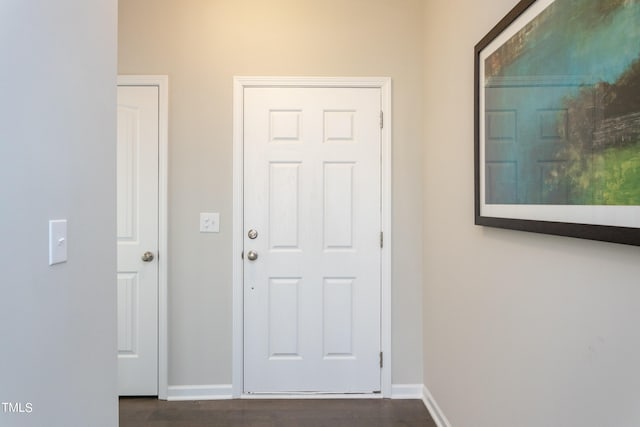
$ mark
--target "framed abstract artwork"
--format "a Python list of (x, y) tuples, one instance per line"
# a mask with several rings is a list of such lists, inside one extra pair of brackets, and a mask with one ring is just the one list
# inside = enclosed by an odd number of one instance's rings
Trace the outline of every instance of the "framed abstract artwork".
[(482, 225), (636, 245), (640, 245), (640, 0), (522, 0), (475, 47), (475, 223)]

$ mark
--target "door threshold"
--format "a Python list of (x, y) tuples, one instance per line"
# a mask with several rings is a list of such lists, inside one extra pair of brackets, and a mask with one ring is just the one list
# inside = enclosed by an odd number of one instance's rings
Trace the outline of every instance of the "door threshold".
[(365, 393), (341, 393), (319, 392), (294, 392), (290, 393), (282, 392), (259, 392), (257, 393), (244, 393), (239, 397), (242, 399), (382, 399), (383, 397), (380, 392)]

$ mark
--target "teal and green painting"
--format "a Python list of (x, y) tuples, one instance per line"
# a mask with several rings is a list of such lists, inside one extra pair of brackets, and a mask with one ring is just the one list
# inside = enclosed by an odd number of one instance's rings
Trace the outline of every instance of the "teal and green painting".
[(621, 205), (640, 205), (640, 0), (556, 0), (484, 60), (485, 137), (484, 142), (486, 204)]

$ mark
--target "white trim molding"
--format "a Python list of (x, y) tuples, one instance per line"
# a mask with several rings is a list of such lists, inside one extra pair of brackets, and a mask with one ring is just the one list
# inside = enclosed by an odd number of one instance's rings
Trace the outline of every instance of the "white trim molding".
[[(381, 192), (382, 196), (382, 231), (384, 235), (384, 245), (381, 255), (381, 350), (384, 354), (384, 365), (381, 370), (381, 396), (388, 399), (392, 396), (391, 372), (392, 360), (391, 338), (392, 250), (392, 169), (392, 118), (391, 114), (392, 96), (392, 86), (391, 79), (387, 77), (369, 77), (365, 78), (343, 77), (234, 77), (233, 136), (233, 239), (232, 252), (233, 308), (233, 346), (232, 355), (233, 367), (232, 372), (233, 396), (237, 398), (243, 397), (243, 353), (243, 265), (241, 257), (243, 246), (243, 131), (244, 89), (252, 87), (322, 87), (379, 88), (381, 92), (381, 105), (384, 121), (382, 136)], [(380, 395), (372, 394), (369, 398), (376, 398)]]
[(426, 386), (423, 386), (423, 395), (422, 399), (430, 414), (432, 418), (438, 427), (451, 427), (451, 425), (447, 418), (442, 411), (429, 391)]
[(168, 292), (168, 164), (168, 141), (169, 81), (167, 75), (119, 75), (117, 81), (118, 86), (154, 86), (158, 88), (159, 94), (159, 109), (158, 114), (159, 124), (158, 135), (159, 139), (158, 178), (158, 254), (157, 258), (158, 262), (158, 399), (168, 400), (168, 314), (167, 310)]
[(391, 398), (394, 399), (416, 399), (420, 400), (423, 399), (423, 384), (393, 384)]
[(168, 386), (168, 395), (166, 400), (173, 401), (207, 400), (227, 400), (232, 399), (232, 384), (223, 384), (221, 385), (201, 385), (179, 386)]

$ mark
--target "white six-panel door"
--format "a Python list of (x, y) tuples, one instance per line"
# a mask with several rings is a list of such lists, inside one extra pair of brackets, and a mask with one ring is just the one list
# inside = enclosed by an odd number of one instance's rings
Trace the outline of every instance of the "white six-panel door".
[(381, 218), (381, 133), (380, 126), (381, 94), (379, 88), (244, 88), (244, 389), (245, 393), (288, 392), (370, 393), (380, 390), (381, 255), (380, 242)]
[[(117, 212), (118, 270), (117, 274), (118, 366), (119, 395), (158, 395), (158, 266), (157, 262), (158, 230), (158, 86), (118, 86), (117, 175)], [(148, 256), (143, 261), (143, 255), (148, 251), (153, 257)]]

